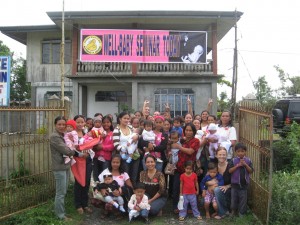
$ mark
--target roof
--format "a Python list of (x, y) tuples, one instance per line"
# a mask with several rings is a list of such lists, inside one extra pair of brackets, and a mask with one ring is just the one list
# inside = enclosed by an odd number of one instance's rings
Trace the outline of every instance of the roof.
[[(213, 23), (217, 24), (217, 39), (219, 42), (234, 25), (236, 20), (238, 21), (243, 14), (242, 12), (228, 11), (73, 11), (65, 12), (65, 29), (79, 28), (110, 29), (135, 29), (158, 30), (170, 30), (193, 31), (210, 31)], [(49, 31), (54, 31), (61, 30), (62, 12), (47, 12), (47, 14), (54, 23), (54, 25), (26, 26), (22, 26), (0, 27), (1, 32), (10, 37), (26, 45), (28, 32)]]

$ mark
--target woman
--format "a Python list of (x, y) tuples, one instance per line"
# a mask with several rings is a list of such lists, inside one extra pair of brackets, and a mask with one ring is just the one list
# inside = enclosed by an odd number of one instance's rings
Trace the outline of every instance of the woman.
[(184, 117), (184, 124), (187, 124), (192, 122), (193, 118), (192, 114), (191, 113), (187, 113)]
[(139, 164), (141, 159), (137, 158), (132, 158), (131, 162), (129, 163), (126, 162), (128, 155), (127, 152), (127, 147), (128, 141), (129, 141), (131, 137), (133, 142), (139, 141), (138, 140), (139, 135), (132, 135), (133, 131), (131, 126), (129, 126), (130, 117), (128, 113), (127, 112), (123, 112), (118, 115), (117, 122), (118, 124), (116, 128), (114, 129), (113, 134), (113, 138), (114, 148), (118, 154), (120, 153), (124, 153), (125, 157), (121, 160), (126, 161), (122, 164), (124, 165), (124, 169), (129, 175), (133, 184), (135, 184), (137, 180)]
[(167, 162), (166, 161), (166, 157), (165, 153), (167, 148), (168, 140), (168, 136), (167, 134), (162, 132), (163, 130), (163, 126), (164, 120), (165, 120), (163, 116), (158, 116), (154, 117), (154, 128), (153, 132), (155, 133), (156, 137), (155, 142), (155, 146), (151, 143), (147, 141), (144, 141), (142, 137), (139, 141), (139, 148), (142, 149), (143, 149), (143, 153), (146, 151), (152, 152), (150, 151), (159, 152), (161, 155), (161, 159), (163, 162), (156, 162), (156, 169), (160, 171), (162, 171), (164, 162)]
[(66, 119), (61, 116), (57, 116), (54, 121), (55, 128), (54, 132), (50, 135), (50, 146), (52, 162), (52, 169), (54, 176), (56, 184), (55, 207), (55, 213), (57, 216), (59, 218), (66, 221), (71, 220), (65, 214), (64, 199), (67, 192), (68, 185), (69, 181), (70, 171), (70, 163), (66, 164), (65, 165), (63, 155), (71, 156), (75, 155), (76, 156), (85, 157), (88, 155), (73, 151), (66, 146), (64, 139), (64, 134), (66, 127)]
[[(97, 181), (99, 175), (103, 170), (107, 169), (110, 164), (112, 153), (114, 149), (113, 140), (112, 135), (113, 137), (113, 127), (111, 117), (107, 116), (104, 116), (102, 120), (102, 126), (106, 134), (101, 143), (94, 147), (93, 150), (95, 151), (95, 155), (93, 161), (93, 175), (94, 181)], [(106, 161), (101, 161), (97, 158), (101, 155), (104, 159)]]
[[(213, 218), (219, 219), (223, 218), (228, 214), (229, 214), (231, 198), (231, 175), (229, 172), (229, 165), (227, 161), (227, 150), (223, 147), (219, 147), (216, 153), (216, 157), (218, 161), (218, 172), (223, 176), (224, 180), (224, 184), (223, 186), (219, 186), (214, 189), (214, 193), (217, 201), (218, 209), (218, 214)], [(213, 182), (215, 181), (209, 181), (208, 183), (207, 181), (207, 185), (213, 185), (214, 183)]]
[(144, 183), (146, 188), (146, 193), (148, 197), (149, 201), (147, 202), (149, 203), (151, 207), (149, 213), (149, 215), (155, 216), (157, 215), (161, 215), (161, 211), (162, 209), (165, 205), (167, 201), (166, 195), (166, 191), (165, 178), (162, 172), (158, 171), (156, 168), (156, 161), (155, 157), (149, 154), (145, 157), (145, 164), (147, 169), (145, 171), (141, 171), (140, 176), (140, 182)]
[(219, 125), (217, 131), (218, 135), (220, 136), (219, 141), (222, 144), (220, 145), (226, 148), (228, 152), (227, 156), (227, 160), (231, 160), (233, 155), (232, 146), (233, 148), (236, 143), (237, 139), (236, 130), (233, 126), (232, 121), (231, 115), (230, 111), (225, 110), (225, 111), (222, 112), (220, 119)]
[[(74, 174), (75, 179), (74, 190), (75, 206), (79, 214), (83, 214), (84, 212), (88, 213), (92, 213), (92, 208), (88, 207), (89, 193), (90, 182), (91, 178), (92, 168), (92, 159), (90, 155), (84, 159), (75, 159), (76, 161), (76, 165), (75, 163), (72, 167), (73, 174), (74, 172), (73, 166), (77, 167), (79, 172), (84, 166), (86, 171), (85, 176), (85, 186), (82, 186), (78, 180), (76, 179), (76, 175)], [(85, 125), (85, 117), (82, 115), (77, 115), (73, 118), (76, 123), (76, 130), (78, 135), (79, 143), (83, 143), (83, 136), (85, 135), (84, 131)], [(83, 152), (87, 154), (89, 154), (89, 152), (85, 150)]]
[(208, 119), (207, 121), (209, 114), (210, 113), (206, 110), (202, 111), (201, 113), (200, 128), (201, 130), (206, 131), (206, 129), (208, 125)]
[(174, 148), (179, 149), (178, 157), (178, 161), (176, 166), (177, 168), (174, 175), (173, 188), (173, 209), (175, 213), (178, 213), (177, 205), (179, 200), (180, 184), (180, 175), (185, 172), (184, 167), (184, 163), (187, 161), (196, 161), (196, 155), (200, 145), (199, 139), (195, 138), (196, 130), (195, 126), (191, 123), (187, 123), (189, 124), (186, 124), (183, 130), (185, 138), (185, 140), (181, 147), (179, 144), (175, 143), (170, 147)]

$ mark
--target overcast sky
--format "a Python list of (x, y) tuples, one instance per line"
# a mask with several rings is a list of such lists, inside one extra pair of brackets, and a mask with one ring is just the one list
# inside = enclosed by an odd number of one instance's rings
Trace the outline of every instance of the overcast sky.
[[(300, 76), (300, 31), (299, 27), (300, 23), (300, 1), (294, 0), (283, 1), (281, 0), (251, 0), (246, 1), (242, 0), (212, 0), (208, 1), (196, 0), (183, 1), (173, 0), (153, 0), (149, 1), (137, 0), (126, 1), (122, 0), (101, 1), (97, 0), (65, 0), (65, 11), (84, 11), (127, 10), (167, 10), (232, 11), (236, 9), (244, 13), (238, 24), (238, 44), (239, 58), (237, 97), (239, 99), (249, 93), (254, 92), (252, 81), (256, 81), (259, 76), (266, 75), (268, 83), (274, 88), (279, 86), (279, 79), (273, 65), (278, 65), (288, 73), (294, 76)], [(62, 0), (10, 0), (1, 5), (0, 22), (0, 26), (39, 25), (53, 24), (45, 12), (52, 11), (62, 11)], [(232, 77), (232, 73), (234, 38), (234, 31), (233, 29), (218, 43), (218, 73), (225, 75), (226, 79), (231, 81)], [(0, 39), (13, 51), (19, 56), (26, 57), (26, 46), (19, 44), (11, 39), (0, 33)], [(219, 94), (225, 87), (221, 87), (218, 90)]]

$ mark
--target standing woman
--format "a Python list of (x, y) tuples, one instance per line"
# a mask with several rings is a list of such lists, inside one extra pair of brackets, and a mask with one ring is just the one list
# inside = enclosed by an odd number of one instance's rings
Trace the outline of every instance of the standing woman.
[(200, 145), (199, 139), (195, 138), (196, 130), (195, 126), (191, 123), (187, 123), (189, 124), (186, 124), (183, 130), (185, 138), (186, 138), (184, 142), (181, 147), (179, 144), (175, 143), (170, 147), (174, 148), (179, 149), (178, 157), (178, 161), (176, 166), (177, 168), (174, 174), (173, 189), (173, 209), (175, 213), (178, 213), (177, 205), (179, 200), (180, 186), (180, 175), (185, 172), (184, 167), (184, 163), (187, 161), (196, 161), (196, 155)]
[(64, 134), (66, 127), (66, 119), (61, 116), (57, 116), (54, 121), (55, 128), (54, 132), (50, 135), (50, 146), (52, 162), (52, 169), (54, 176), (56, 184), (55, 207), (55, 213), (57, 217), (66, 221), (71, 219), (65, 216), (64, 198), (67, 192), (68, 185), (69, 181), (70, 171), (70, 162), (66, 165), (64, 161), (63, 155), (71, 156), (75, 155), (76, 156), (84, 156), (83, 154), (70, 150), (65, 143), (64, 138)]
[[(93, 149), (95, 151), (95, 155), (93, 161), (93, 175), (94, 181), (98, 181), (98, 177), (101, 172), (106, 169), (107, 169), (110, 164), (111, 159), (113, 150), (114, 150), (113, 139), (113, 129), (112, 120), (110, 116), (104, 116), (102, 120), (102, 126), (106, 134), (102, 141), (102, 143), (95, 146)], [(97, 158), (101, 155), (104, 159), (106, 161), (101, 161)]]
[(209, 112), (206, 110), (205, 110), (201, 112), (200, 127), (201, 130), (206, 131), (208, 124), (208, 120)]
[(218, 135), (220, 136), (219, 141), (222, 144), (220, 145), (226, 148), (228, 153), (227, 156), (227, 160), (231, 160), (233, 155), (233, 153), (232, 149), (236, 143), (237, 139), (236, 130), (232, 123), (231, 112), (226, 110), (222, 112), (220, 119), (219, 125), (217, 131)]
[[(83, 186), (78, 182), (76, 178), (75, 179), (74, 190), (75, 206), (79, 214), (83, 214), (84, 212), (88, 213), (92, 213), (92, 209), (88, 207), (89, 194), (88, 196), (89, 190), (91, 177), (92, 169), (92, 160), (89, 154), (85, 159), (85, 164), (84, 162), (82, 166), (86, 166), (85, 181), (85, 186)], [(73, 118), (76, 123), (76, 130), (78, 134), (79, 143), (82, 143), (83, 136), (85, 135), (84, 131), (85, 125), (85, 117), (82, 115), (77, 115)], [(88, 154), (87, 151), (82, 151), (87, 154)], [(79, 159), (78, 162), (76, 163), (79, 163)]]
[[(128, 157), (127, 150), (127, 144), (130, 138), (133, 137), (132, 138), (133, 142), (138, 140), (139, 135), (134, 135), (132, 136), (133, 132), (132, 128), (133, 127), (129, 126), (130, 116), (127, 112), (122, 112), (118, 115), (117, 120), (118, 126), (114, 129), (113, 134), (113, 140), (114, 148), (117, 152), (119, 155), (121, 150), (121, 152), (126, 152), (126, 153)], [(139, 164), (140, 163), (140, 159), (134, 159), (129, 163), (126, 162), (126, 158), (122, 158), (125, 172), (129, 174), (130, 177), (133, 184), (135, 184), (137, 180)]]
[(144, 183), (146, 188), (146, 193), (149, 199), (148, 203), (149, 203), (151, 207), (149, 213), (149, 215), (155, 216), (161, 214), (161, 210), (165, 205), (167, 201), (166, 193), (166, 189), (165, 178), (162, 172), (158, 171), (156, 168), (156, 161), (155, 157), (149, 154), (145, 157), (145, 164), (147, 169), (145, 171), (141, 171), (140, 176), (140, 182)]

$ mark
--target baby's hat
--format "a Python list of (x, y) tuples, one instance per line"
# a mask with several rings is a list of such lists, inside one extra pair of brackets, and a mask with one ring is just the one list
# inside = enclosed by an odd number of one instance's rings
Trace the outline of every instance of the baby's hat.
[(197, 130), (197, 135), (201, 137), (204, 135), (204, 131), (202, 130)]
[(108, 177), (113, 177), (111, 173), (109, 172), (108, 172), (104, 174), (103, 173), (103, 177), (104, 179)]
[(210, 125), (209, 123), (208, 130), (217, 130), (217, 125), (215, 123), (211, 123)]
[(100, 121), (102, 122), (102, 117), (100, 116), (98, 117), (94, 117), (93, 122)]
[(67, 125), (68, 125), (72, 126), (75, 131), (76, 127), (76, 122), (73, 120), (68, 120), (66, 124)]

